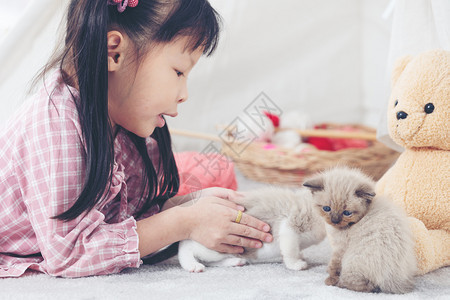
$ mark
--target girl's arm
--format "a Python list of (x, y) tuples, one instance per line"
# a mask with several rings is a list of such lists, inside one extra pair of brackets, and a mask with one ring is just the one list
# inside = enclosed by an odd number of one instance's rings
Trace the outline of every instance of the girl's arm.
[[(137, 222), (137, 230), (139, 238), (139, 249), (141, 257), (146, 256), (172, 243), (186, 239), (192, 239), (204, 245), (209, 248), (220, 252), (233, 253), (241, 253), (244, 251), (243, 247), (256, 248), (262, 247), (261, 241), (268, 242), (272, 242), (272, 237), (268, 232), (270, 229), (269, 225), (253, 217), (244, 213), (240, 223), (234, 223), (239, 209), (242, 210), (242, 207), (229, 200), (220, 197), (210, 196), (206, 196), (198, 199), (189, 206), (175, 206), (170, 208), (164, 207), (165, 210), (160, 213)], [(234, 193), (233, 191), (222, 189), (228, 191), (225, 193)]]

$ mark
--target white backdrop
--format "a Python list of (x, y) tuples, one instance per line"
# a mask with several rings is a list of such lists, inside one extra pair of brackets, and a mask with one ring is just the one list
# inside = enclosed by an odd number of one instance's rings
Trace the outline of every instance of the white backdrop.
[[(381, 17), (391, 2), (386, 0), (210, 0), (212, 4), (224, 18), (224, 30), (218, 51), (210, 58), (202, 58), (189, 78), (190, 100), (179, 107), (180, 116), (167, 122), (173, 127), (217, 134), (215, 124), (227, 124), (237, 117), (262, 91), (285, 112), (295, 110), (305, 113), (315, 122), (329, 122), (362, 123), (377, 127), (389, 93), (389, 70), (394, 58), (407, 53), (413, 53), (428, 47), (445, 46), (439, 41), (448, 39), (449, 30), (444, 20), (450, 13), (441, 7), (448, 7), (449, 0), (397, 0), (393, 16)], [(30, 0), (28, 6), (24, 7), (20, 20), (0, 42), (0, 125), (6, 123), (9, 116), (23, 100), (28, 81), (44, 63), (54, 47), (56, 33), (66, 0)], [(428, 27), (415, 26), (413, 39), (401, 37), (401, 32), (409, 28), (405, 20), (413, 14), (420, 15)], [(193, 149), (200, 150), (207, 142), (175, 137), (176, 150)], [(425, 44), (416, 32), (423, 32), (424, 37), (434, 30), (433, 38)], [(3, 10), (10, 1), (0, 0)], [(441, 15), (441, 26), (437, 21)]]
[[(33, 77), (47, 61), (55, 46), (56, 42), (57, 30), (63, 15), (63, 9), (66, 1), (58, 0), (15, 0), (15, 2), (6, 0), (0, 0), (0, 19), (3, 19), (0, 42), (0, 126), (5, 123), (11, 115), (24, 100), (27, 92), (29, 88), (29, 84)], [(10, 24), (6, 24), (7, 19)], [(14, 20), (11, 16), (15, 16)]]

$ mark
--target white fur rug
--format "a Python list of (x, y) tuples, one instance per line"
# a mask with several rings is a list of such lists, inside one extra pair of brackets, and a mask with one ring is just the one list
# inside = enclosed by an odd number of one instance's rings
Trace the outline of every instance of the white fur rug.
[[(450, 266), (416, 278), (416, 289), (411, 293), (403, 295), (373, 294), (364, 294), (325, 285), (326, 267), (331, 252), (327, 240), (320, 244), (309, 248), (305, 250), (305, 257), (310, 266), (306, 271), (292, 271), (285, 268), (283, 264), (262, 264), (231, 268), (207, 268), (204, 273), (192, 274), (185, 271), (180, 267), (175, 258), (155, 266), (142, 266), (138, 269), (128, 269), (119, 274), (75, 279), (53, 278), (46, 275), (37, 273), (19, 278), (0, 279), (0, 299), (127, 299), (234, 299), (238, 300), (253, 299), (362, 299), (450, 299)], [(238, 180), (241, 191), (256, 188), (261, 184), (247, 180), (238, 173)]]

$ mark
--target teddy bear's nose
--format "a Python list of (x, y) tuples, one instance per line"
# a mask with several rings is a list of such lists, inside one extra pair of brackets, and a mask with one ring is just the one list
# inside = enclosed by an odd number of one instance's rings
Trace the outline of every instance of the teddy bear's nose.
[(407, 113), (403, 111), (399, 111), (398, 113), (397, 111), (397, 118), (398, 120), (402, 119), (406, 119), (408, 115)]

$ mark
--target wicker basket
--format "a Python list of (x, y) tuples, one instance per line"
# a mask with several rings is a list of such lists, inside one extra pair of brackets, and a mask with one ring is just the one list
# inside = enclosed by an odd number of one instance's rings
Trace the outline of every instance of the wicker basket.
[[(263, 143), (254, 142), (248, 145), (241, 151), (238, 152), (234, 150), (242, 145), (222, 143), (222, 152), (232, 160), (244, 176), (256, 181), (289, 186), (297, 186), (301, 184), (305, 177), (328, 168), (338, 165), (343, 165), (360, 168), (364, 172), (375, 180), (378, 180), (396, 160), (399, 153), (374, 140), (369, 142), (369, 147), (362, 149), (352, 149), (350, 148), (337, 151), (327, 151), (315, 150), (299, 154), (295, 154), (290, 150), (277, 148), (273, 149), (265, 149)], [(350, 125), (363, 133), (365, 132), (375, 134), (375, 130), (371, 128), (359, 125)], [(327, 128), (337, 129), (344, 125), (328, 124)]]

